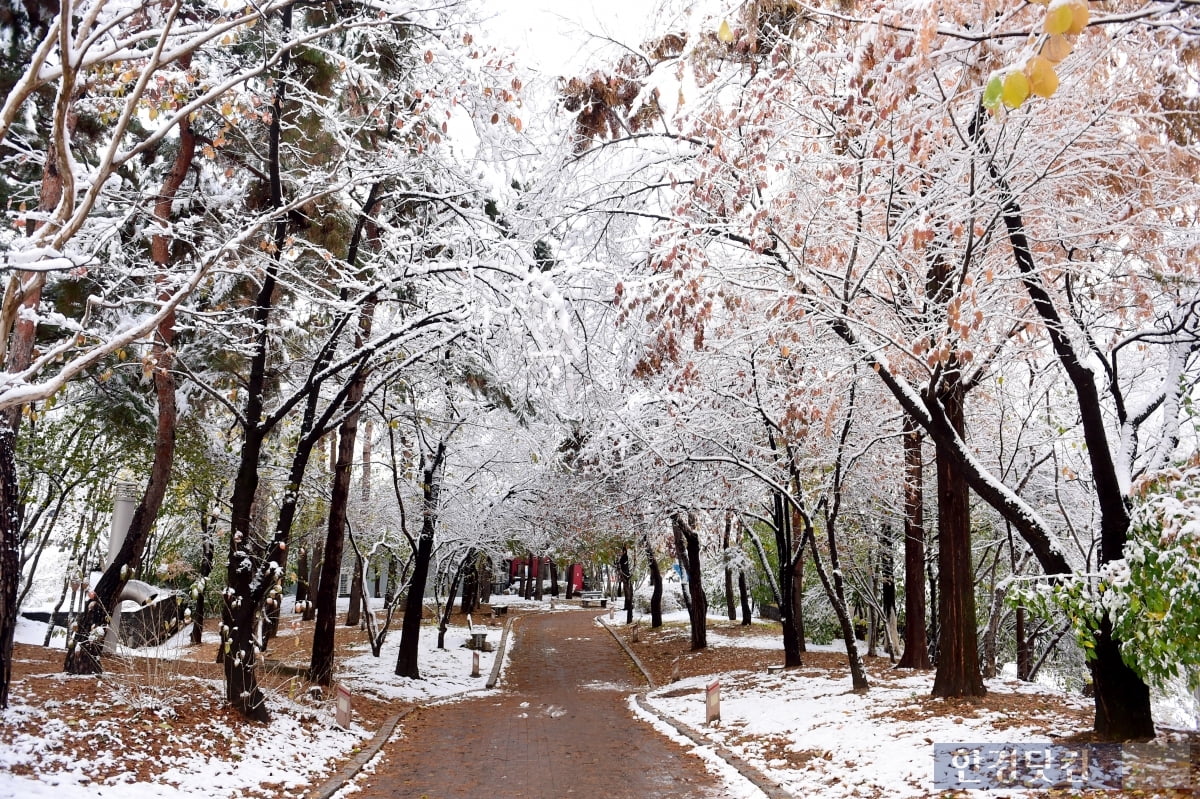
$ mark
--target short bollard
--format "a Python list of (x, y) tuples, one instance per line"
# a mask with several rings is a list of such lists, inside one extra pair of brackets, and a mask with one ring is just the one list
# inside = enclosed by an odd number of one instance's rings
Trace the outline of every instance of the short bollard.
[(711, 724), (720, 721), (720, 680), (710, 683), (706, 688), (706, 724)]
[(480, 671), (480, 656), (478, 651), (474, 651), (472, 654), (472, 669), (471, 676), (476, 678), (481, 676)]

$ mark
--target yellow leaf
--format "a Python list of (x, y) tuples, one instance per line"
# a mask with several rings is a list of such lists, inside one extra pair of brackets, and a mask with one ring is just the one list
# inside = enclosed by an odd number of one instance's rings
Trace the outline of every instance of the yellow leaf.
[(1008, 74), (1004, 80), (1001, 98), (1006, 107), (1014, 109), (1018, 108), (1030, 94), (1030, 82), (1023, 72), (1015, 71)]
[(727, 20), (722, 20), (717, 33), (718, 39), (724, 43), (729, 44), (734, 41), (734, 34)]
[(1070, 5), (1063, 3), (1049, 8), (1044, 22), (1043, 29), (1046, 33), (1053, 35), (1066, 33), (1072, 25), (1074, 17), (1074, 11)]
[(1059, 84), (1059, 79), (1052, 63), (1043, 56), (1035, 56), (1027, 62), (1026, 71), (1032, 92), (1040, 97), (1047, 98), (1054, 94)]
[(1041, 55), (1052, 63), (1058, 63), (1065, 59), (1072, 51), (1072, 43), (1064, 36), (1060, 34), (1049, 37), (1041, 49)]
[(1072, 14), (1072, 18), (1066, 33), (1072, 35), (1076, 35), (1082, 31), (1087, 25), (1090, 17), (1088, 6), (1086, 0), (1074, 0), (1069, 4)]

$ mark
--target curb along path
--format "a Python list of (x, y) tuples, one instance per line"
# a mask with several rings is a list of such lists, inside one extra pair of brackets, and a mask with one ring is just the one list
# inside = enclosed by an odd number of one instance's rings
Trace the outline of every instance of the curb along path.
[[(624, 654), (595, 623), (595, 614), (573, 610), (521, 616), (505, 630), (513, 651), (498, 692), (415, 709), (399, 721), (389, 738), (386, 725), (375, 738), (381, 747), (370, 771), (357, 776), (354, 796), (366, 799), (451, 799), (486, 796), (557, 799), (566, 796), (717, 798), (727, 796), (719, 781), (697, 757), (632, 716), (625, 697), (639, 690), (643, 681)], [(503, 650), (497, 652), (497, 664), (504, 656)]]
[[(647, 700), (647, 690), (638, 692), (635, 698), (640, 708), (675, 729), (678, 733), (696, 744), (713, 752), (753, 784), (770, 799), (792, 799), (793, 795), (750, 763), (689, 725), (682, 723), (651, 706)], [(656, 686), (649, 672), (616, 629), (599, 617), (603, 625), (612, 635), (641, 672), (650, 690), (655, 690)]]

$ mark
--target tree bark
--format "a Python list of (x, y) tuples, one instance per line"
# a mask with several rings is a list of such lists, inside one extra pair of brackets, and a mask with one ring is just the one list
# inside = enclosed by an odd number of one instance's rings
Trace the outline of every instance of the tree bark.
[(919, 428), (906, 418), (903, 439), (905, 470), (904, 501), (904, 544), (905, 598), (904, 653), (896, 667), (926, 670), (931, 668), (926, 631), (925, 562), (924, 500), (923, 495), (923, 467), (921, 447), (922, 438)]
[(348, 610), (345, 620), (345, 627), (357, 627), (361, 621), (361, 606), (364, 600), (364, 589), (362, 573), (365, 566), (361, 557), (355, 556), (354, 570), (352, 575)]
[(626, 624), (633, 624), (633, 605), (632, 566), (627, 546), (623, 545), (618, 563), (618, 572), (620, 577), (624, 595), (624, 609), (626, 613)]
[(478, 606), (480, 579), (480, 558), (472, 552), (472, 557), (466, 568), (463, 577), (463, 586), (460, 610), (463, 614), (473, 613)]
[(796, 550), (796, 554), (792, 561), (792, 575), (791, 586), (792, 600), (791, 605), (794, 622), (796, 643), (797, 650), (801, 659), (806, 650), (806, 641), (804, 607), (804, 548), (800, 545)]
[(700, 542), (698, 533), (695, 529), (694, 517), (685, 518), (677, 512), (672, 518), (675, 537), (688, 579), (688, 609), (690, 624), (690, 642), (692, 651), (697, 651), (706, 647), (707, 600), (703, 588), (700, 561)]
[(306, 601), (308, 597), (308, 575), (310, 567), (309, 560), (308, 547), (302, 546), (299, 550), (296, 567), (297, 579), (295, 595), (295, 601), (297, 605)]
[[(938, 511), (938, 541), (939, 637), (937, 666), (932, 695), (939, 697), (967, 697), (987, 694), (980, 671), (970, 525), (969, 486), (952, 458), (940, 444), (937, 449)], [(940, 399), (955, 429), (962, 435), (965, 427), (963, 386), (952, 378), (951, 383)]]
[(423, 518), (414, 558), (414, 566), (406, 601), (400, 642), (395, 673), (399, 676), (414, 679), (421, 679), (418, 660), (420, 627), (423, 615), (423, 596), (432, 557), (441, 484), (441, 472), (446, 445), (444, 440), (438, 444), (436, 452), (426, 461), (426, 455), (422, 453), (422, 470)]
[(314, 604), (315, 622), (310, 658), (309, 680), (320, 685), (331, 685), (333, 673), (338, 591), (343, 557), (346, 516), (357, 427), (357, 413), (351, 413), (340, 427), (338, 437), (338, 460), (333, 476), (328, 522), (320, 580), (322, 588), (317, 594)]
[(322, 589), (320, 577), (323, 569), (324, 559), (324, 540), (318, 537), (309, 566), (308, 579), (307, 602), (301, 619), (305, 621), (314, 621), (316, 613), (315, 600)]
[(9, 689), (12, 671), (12, 652), (18, 609), (16, 601), (19, 588), (20, 571), (19, 564), (19, 541), (23, 512), (20, 496), (15, 454), (15, 432), (8, 414), (0, 414), (0, 709), (9, 707)]
[(746, 578), (744, 571), (739, 571), (738, 578), (738, 583), (740, 596), (742, 616), (741, 621), (741, 626), (750, 626), (752, 623), (752, 612), (749, 591)]
[[(96, 630), (107, 625), (117, 609), (120, 595), (131, 573), (140, 566), (145, 547), (165, 496), (172, 472), (177, 425), (176, 387), (172, 370), (174, 354), (175, 313), (172, 309), (159, 324), (150, 355), (145, 366), (152, 375), (158, 410), (154, 452), (148, 482), (126, 532), (121, 548), (100, 578), (68, 644), (64, 670), (72, 674), (93, 674), (102, 671), (100, 660), (105, 636), (93, 634)], [(165, 227), (171, 218), (171, 206), (190, 169), (194, 156), (196, 139), (186, 116), (179, 124), (179, 148), (172, 166), (155, 201), (155, 219)], [(157, 267), (164, 272), (170, 263), (170, 238), (157, 233), (151, 240), (151, 255)], [(168, 301), (175, 290), (160, 273), (158, 301)]]
[(728, 620), (734, 621), (737, 617), (737, 611), (734, 588), (733, 570), (730, 563), (731, 547), (732, 512), (726, 513), (722, 542), (722, 546), (724, 561), (724, 571), (725, 593)]
[(661, 573), (648, 533), (643, 533), (642, 540), (647, 560), (651, 589), (650, 604), (651, 628), (658, 628), (662, 626), (662, 604), (663, 582)]
[(200, 569), (193, 600), (192, 627), (190, 639), (193, 644), (200, 644), (202, 641), (207, 609), (205, 590), (214, 565), (216, 545), (213, 528), (216, 523), (215, 518), (210, 516), (206, 522), (202, 534), (203, 538), (202, 545)]
[(778, 562), (778, 605), (781, 621), (785, 663), (785, 667), (797, 667), (802, 665), (800, 636), (796, 626), (795, 606), (794, 561), (796, 557), (794, 542), (794, 531), (790, 510), (782, 493), (776, 492), (772, 496), (773, 506), (773, 525), (775, 534)]
[(881, 531), (881, 555), (880, 559), (881, 579), (881, 600), (884, 628), (888, 653), (894, 662), (899, 653), (897, 630), (897, 612), (894, 553), (894, 540), (891, 526), (885, 524)]
[(445, 649), (445, 634), (448, 630), (450, 620), (452, 615), (459, 584), (465, 573), (473, 568), (472, 561), (476, 552), (471, 548), (460, 563), (453, 576), (449, 585), (447, 598), (438, 628), (437, 649)]
[[(16, 438), (20, 429), (21, 405), (0, 411), (0, 709), (8, 707), (13, 642), (19, 609), (21, 531), (24, 512), (16, 460)], [(37, 308), (40, 304), (48, 273), (41, 271), (13, 271), (8, 278), (0, 311), (0, 358), (8, 373), (19, 373), (30, 365), (37, 331)], [(67, 150), (75, 116), (72, 108), (78, 71), (73, 63), (64, 63), (41, 183), (38, 210), (51, 215), (66, 192), (74, 192), (74, 178)], [(30, 220), (26, 233), (32, 235), (38, 227)]]

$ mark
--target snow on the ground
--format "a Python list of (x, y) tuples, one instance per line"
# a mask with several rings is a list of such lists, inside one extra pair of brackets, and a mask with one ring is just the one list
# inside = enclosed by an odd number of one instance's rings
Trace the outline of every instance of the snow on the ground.
[[(742, 674), (734, 681), (723, 680), (720, 689), (720, 722), (705, 728), (705, 678), (682, 680), (648, 695), (650, 705), (703, 731), (711, 740), (724, 745), (776, 779), (793, 794), (828, 797), (921, 796), (933, 793), (933, 743), (1052, 741), (1043, 731), (1023, 726), (997, 730), (994, 722), (1004, 720), (987, 712), (975, 717), (953, 713), (906, 722), (889, 717), (888, 710), (909, 705), (914, 697), (928, 696), (932, 685), (931, 673), (874, 683), (867, 694), (852, 693), (848, 679), (784, 673), (776, 674)], [(779, 746), (792, 750), (787, 759), (779, 757)], [(1064, 725), (1060, 734), (1075, 732), (1073, 726)]]
[[(680, 680), (647, 693), (648, 704), (743, 758), (792, 795), (832, 799), (886, 796), (900, 798), (938, 795), (934, 779), (934, 744), (980, 743), (1013, 744), (1055, 743), (1060, 737), (1080, 732), (1078, 720), (1054, 713), (1037, 720), (1035, 726), (1016, 724), (998, 711), (961, 712), (948, 705), (939, 715), (927, 712), (934, 672), (869, 674), (871, 686), (867, 693), (853, 693), (848, 675), (836, 678), (803, 672), (736, 672), (721, 676), (719, 690), (720, 721), (706, 725), (706, 687), (714, 681), (711, 676)], [(1045, 708), (1060, 706), (1080, 708), (1090, 715), (1093, 700), (1034, 684), (1001, 678), (987, 681), (988, 692), (1045, 696)], [(725, 635), (710, 629), (707, 638), (709, 645), (761, 649), (782, 648), (778, 634)], [(1172, 712), (1165, 719), (1157, 714), (1160, 707), (1178, 712), (1177, 698), (1156, 703), (1156, 721), (1165, 727), (1195, 729), (1195, 722), (1178, 724), (1184, 713)], [(808, 651), (846, 653), (843, 642), (826, 645), (807, 644)], [(667, 733), (666, 724), (643, 713), (642, 717)], [(1024, 792), (1007, 790), (989, 796), (1024, 796)], [(676, 615), (667, 620), (686, 621), (686, 616)]]
[[(848, 678), (832, 678), (814, 673), (736, 673), (721, 675), (721, 721), (706, 727), (704, 690), (711, 677), (682, 680), (649, 693), (649, 705), (741, 756), (795, 795), (831, 798), (870, 796), (912, 797), (934, 794), (932, 753), (934, 743), (977, 742), (1035, 742), (1078, 731), (1075, 720), (1040, 719), (1037, 728), (1017, 725), (986, 709), (960, 713), (949, 707), (939, 714), (919, 710), (931, 690), (932, 672), (905, 676), (873, 674), (869, 693), (851, 693)], [(0, 747), (0, 798), (77, 799), (100, 797), (239, 797), (263, 784), (279, 785), (273, 796), (302, 796), (329, 776), (334, 764), (365, 744), (371, 733), (354, 723), (348, 731), (334, 726), (332, 704), (272, 695), (272, 725), (228, 730), (216, 724), (209, 734), (219, 745), (165, 764), (169, 769), (153, 782), (90, 782), (91, 763), (60, 759), (58, 738), (87, 732), (54, 725), (53, 708), (24, 705), (19, 698), (0, 717), (0, 724), (19, 725), (23, 717), (40, 715), (48, 723), (41, 738), (21, 738)], [(424, 680), (403, 680), (393, 675), (400, 633), (395, 621), (379, 659), (366, 646), (338, 664), (337, 680), (355, 692), (401, 702), (445, 701), (483, 691), (496, 654), (480, 652), (479, 677), (471, 677), (473, 652), (463, 647), (470, 633), (465, 626), (448, 629), (445, 650), (436, 649), (437, 627), (422, 627), (420, 665)], [(1048, 703), (1090, 707), (1088, 700), (1066, 698), (1062, 692), (1003, 679), (989, 682), (990, 691), (1045, 695)], [(708, 636), (710, 647), (780, 648), (778, 634), (729, 635), (711, 629)], [(696, 752), (727, 780), (727, 796), (745, 799), (762, 795), (704, 747)], [(18, 640), (40, 645), (46, 626), (23, 621), (18, 628)], [(678, 739), (674, 730), (630, 701), (632, 711), (657, 729)], [(552, 605), (499, 596), (494, 603), (550, 611)], [(39, 780), (12, 775), (14, 765), (40, 762)], [(187, 651), (181, 642), (160, 648), (162, 658)], [(503, 627), (487, 626), (489, 644), (499, 645)], [(844, 651), (839, 643), (809, 650)], [(220, 693), (222, 685), (208, 681), (206, 690)], [(280, 635), (294, 634), (294, 628), (284, 623)]]
[[(54, 707), (35, 707), (23, 702), (18, 687), (7, 710), (0, 712), (0, 725), (16, 727), (26, 720), (39, 720), (43, 733), (40, 737), (20, 736), (7, 745), (0, 744), (0, 799), (93, 799), (98, 796), (143, 799), (166, 797), (240, 797), (264, 784), (282, 786), (268, 793), (278, 797), (304, 796), (330, 776), (338, 763), (363, 747), (374, 732), (354, 722), (348, 731), (335, 726), (334, 702), (274, 694), (268, 696), (272, 719), (269, 726), (246, 724), (233, 731), (215, 720), (205, 732), (206, 741), (186, 741), (185, 756), (169, 757), (157, 766), (162, 772), (151, 782), (137, 782), (131, 773), (100, 782), (92, 780), (96, 764), (63, 758), (61, 740), (82, 735), (104, 735), (119, 744), (125, 735), (136, 738), (136, 730), (106, 730), (101, 715), (91, 730), (72, 728), (54, 718)], [(366, 693), (399, 703), (443, 700), (483, 689), (496, 654), (480, 652), (480, 677), (472, 677), (472, 652), (463, 647), (470, 635), (466, 626), (448, 628), (444, 650), (437, 649), (437, 627), (422, 626), (418, 661), (423, 680), (400, 679), (394, 673), (400, 637), (398, 619), (394, 619), (379, 658), (372, 656), (368, 644), (337, 664), (336, 679), (354, 694)], [(186, 630), (152, 651), (164, 661), (188, 656)], [(16, 641), (41, 646), (47, 626), (21, 618), (16, 631)], [(211, 680), (198, 680), (197, 692), (211, 692), (219, 703), (224, 684)], [(37, 765), (37, 779), (12, 774), (14, 768)], [(502, 627), (481, 627), (488, 631), (487, 643), (499, 645)], [(295, 635), (296, 630), (285, 615), (279, 636)], [(549, 604), (503, 599), (516, 606), (549, 608)], [(133, 742), (121, 755), (140, 757)], [(60, 635), (50, 645), (62, 649), (65, 642)], [(216, 640), (216, 632), (206, 632), (205, 642)], [(64, 677), (65, 694), (71, 678)], [(338, 612), (347, 608), (344, 598)]]

